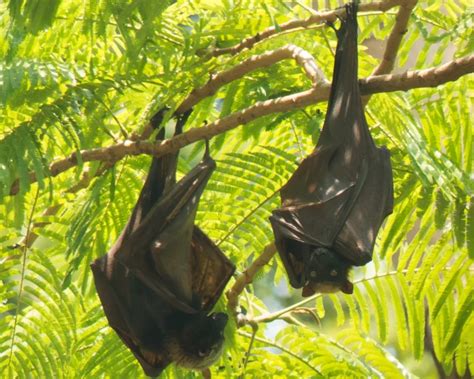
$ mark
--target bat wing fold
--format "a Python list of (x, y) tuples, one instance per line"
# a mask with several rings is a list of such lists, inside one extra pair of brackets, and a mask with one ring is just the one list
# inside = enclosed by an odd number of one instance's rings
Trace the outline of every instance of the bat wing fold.
[(192, 267), (193, 273), (193, 285), (192, 290), (196, 297), (195, 301), (199, 302), (201, 308), (206, 311), (210, 311), (221, 295), (227, 283), (235, 270), (235, 266), (220, 250), (209, 237), (196, 226), (193, 231), (193, 237), (191, 245), (193, 253)]
[[(215, 167), (215, 163), (210, 156), (206, 158), (163, 195), (149, 211), (139, 226), (130, 236), (123, 250), (127, 254), (118, 254), (118, 259), (125, 265), (138, 277), (161, 296), (181, 310), (188, 313), (192, 313), (200, 310), (200, 304), (196, 302), (197, 294), (193, 293), (193, 267), (196, 260), (195, 251), (192, 247), (192, 243), (194, 231), (194, 221), (200, 197)], [(207, 246), (202, 248), (208, 250)]]
[[(334, 223), (338, 222), (342, 225), (344, 221), (345, 208), (355, 189), (354, 184), (346, 189), (329, 199), (318, 202), (308, 203), (303, 205), (283, 207), (272, 212), (270, 219), (272, 224), (276, 239), (289, 238), (301, 242), (313, 245), (331, 247), (334, 242), (336, 232), (333, 227)], [(342, 219), (338, 221), (335, 220)]]
[(384, 220), (393, 210), (393, 187), (390, 157), (388, 150), (384, 148), (379, 148), (368, 163), (368, 174), (360, 193), (335, 241), (336, 251), (346, 258), (355, 265), (363, 265), (371, 260), (376, 238), (379, 230)]
[(165, 354), (146, 352), (140, 347), (140, 331), (136, 331), (137, 325), (133, 316), (135, 312), (143, 312), (143, 309), (135, 309), (130, 302), (133, 290), (130, 286), (129, 276), (125, 267), (121, 266), (115, 267), (113, 277), (109, 277), (106, 273), (106, 266), (114, 262), (107, 262), (107, 255), (98, 259), (91, 264), (91, 268), (93, 272), (94, 280), (104, 311), (110, 325), (115, 331), (119, 337), (135, 356), (147, 375), (152, 376), (158, 376), (171, 362)]

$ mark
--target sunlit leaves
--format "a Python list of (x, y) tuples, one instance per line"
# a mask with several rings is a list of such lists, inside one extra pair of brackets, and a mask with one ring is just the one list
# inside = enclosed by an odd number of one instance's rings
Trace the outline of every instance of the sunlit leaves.
[[(340, 6), (339, 0), (309, 2), (206, 0), (195, 1), (13, 0), (0, 5), (0, 27), (6, 38), (0, 42), (0, 144), (0, 369), (11, 377), (139, 377), (142, 373), (132, 355), (108, 327), (93, 289), (89, 267), (91, 260), (107, 251), (126, 222), (150, 161), (149, 157), (128, 158), (110, 168), (99, 163), (81, 163), (78, 151), (110, 145), (140, 134), (152, 113), (166, 104), (173, 109), (194, 88), (206, 83), (215, 73), (231, 67), (251, 55), (293, 43), (312, 53), (327, 78), (331, 78), (335, 35), (323, 24), (266, 39), (234, 56), (209, 57), (211, 49), (231, 46), (271, 26), (277, 29), (288, 20), (308, 17), (310, 4), (319, 10)], [(212, 368), (212, 377), (223, 378), (245, 374), (250, 377), (410, 377), (410, 371), (423, 377), (420, 365), (411, 365), (411, 358), (422, 359), (432, 353), (448, 372), (455, 367), (460, 375), (474, 371), (472, 259), (474, 255), (472, 75), (440, 87), (372, 96), (366, 112), (375, 141), (390, 148), (395, 182), (395, 207), (380, 233), (374, 253), (374, 264), (353, 270), (354, 295), (323, 295), (272, 323), (261, 324), (245, 369), (244, 360), (250, 341), (247, 327), (234, 338), (227, 336), (230, 345), (220, 362)], [(211, 152), (218, 165), (202, 198), (196, 222), (243, 271), (273, 238), (268, 218), (279, 202), (278, 192), (301, 160), (312, 150), (319, 135), (326, 105), (320, 105), (264, 117), (211, 140)], [(473, 52), (472, 11), (467, 0), (452, 1), (420, 0), (415, 8), (396, 61), (396, 69), (427, 68)], [(263, 100), (307, 89), (309, 82), (295, 62), (287, 61), (246, 75), (195, 106), (186, 128), (198, 127)], [(359, 76), (368, 76), (378, 63), (377, 52), (369, 45), (387, 40), (397, 9), (385, 13), (371, 12), (359, 16)], [(281, 292), (285, 273), (277, 257), (263, 268), (239, 300), (249, 317), (267, 315), (276, 305), (266, 297), (257, 298), (258, 287), (266, 283), (266, 294)], [(48, 164), (73, 154), (79, 158), (79, 167), (50, 179)], [(190, 169), (201, 157), (202, 142), (181, 151), (180, 175)], [(169, 367), (163, 378), (193, 378), (202, 374)], [(40, 188), (32, 226), (28, 224), (33, 195)], [(13, 186), (21, 191), (14, 197), (7, 196)], [(28, 185), (33, 172), (38, 182)]]

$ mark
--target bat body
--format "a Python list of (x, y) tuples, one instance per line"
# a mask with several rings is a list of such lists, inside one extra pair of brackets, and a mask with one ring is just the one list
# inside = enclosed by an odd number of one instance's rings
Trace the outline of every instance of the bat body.
[[(235, 268), (218, 248), (194, 223), (199, 199), (210, 176), (215, 167), (215, 163), (206, 151), (204, 159), (177, 183), (175, 179), (177, 158), (177, 153), (154, 158), (147, 178), (129, 221), (119, 238), (107, 254), (93, 262), (91, 266), (97, 290), (110, 325), (136, 357), (147, 375), (158, 376), (171, 361), (185, 368), (202, 369), (207, 367), (219, 357), (223, 343), (223, 333), (228, 317), (223, 313), (210, 313)], [(179, 119), (177, 127), (182, 128), (185, 119)], [(163, 138), (163, 129), (157, 138)]]
[(346, 293), (352, 293), (353, 287), (347, 276), (351, 266), (363, 265), (371, 261), (376, 236), (384, 218), (393, 211), (393, 187), (390, 155), (386, 147), (378, 148), (373, 142), (365, 117), (357, 77), (357, 30), (356, 3), (346, 5), (347, 17), (337, 31), (338, 42), (331, 90), (325, 122), (316, 148), (300, 165), (281, 191), (282, 206), (273, 212), (270, 218), (274, 232), (276, 245), (292, 286), (296, 288), (303, 288), (303, 296), (309, 296), (317, 292), (333, 292), (340, 290)]

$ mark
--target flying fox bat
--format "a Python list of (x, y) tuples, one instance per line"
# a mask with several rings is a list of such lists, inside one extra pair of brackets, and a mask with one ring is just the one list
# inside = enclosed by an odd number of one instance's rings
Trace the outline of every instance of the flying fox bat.
[(340, 28), (336, 30), (338, 41), (335, 59), (333, 78), (325, 122), (316, 148), (300, 165), (280, 192), (282, 207), (273, 211), (270, 218), (278, 251), (289, 277), (290, 284), (295, 288), (303, 288), (302, 296), (309, 296), (317, 292), (334, 292), (339, 290), (349, 294), (353, 292), (353, 284), (347, 279), (350, 267), (364, 265), (371, 260), (376, 236), (384, 218), (393, 212), (393, 182), (389, 151), (384, 147), (378, 148), (371, 137), (365, 117), (357, 77), (357, 4), (346, 4), (346, 18), (342, 20)]
[[(204, 369), (216, 361), (220, 355), (223, 344), (223, 333), (227, 320), (227, 315), (223, 313), (210, 313), (235, 269), (233, 265), (219, 249), (194, 223), (199, 199), (216, 164), (209, 155), (207, 145), (204, 159), (177, 183), (175, 177), (178, 152), (153, 159), (146, 181), (128, 223), (119, 238), (107, 254), (94, 261), (91, 266), (97, 291), (110, 325), (135, 356), (148, 376), (157, 376), (172, 362), (185, 368)], [(161, 123), (162, 112), (151, 120), (155, 127)], [(177, 134), (185, 122), (184, 116), (177, 121)], [(157, 139), (163, 139), (165, 133), (163, 128), (157, 135)]]

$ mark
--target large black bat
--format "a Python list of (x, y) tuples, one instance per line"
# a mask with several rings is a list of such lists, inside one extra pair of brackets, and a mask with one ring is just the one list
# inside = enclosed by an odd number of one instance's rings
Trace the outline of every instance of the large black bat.
[[(212, 241), (194, 224), (199, 199), (210, 176), (216, 165), (209, 155), (207, 146), (203, 160), (177, 183), (175, 177), (178, 152), (158, 158), (154, 158), (145, 183), (127, 226), (109, 252), (92, 263), (95, 285), (110, 325), (137, 358), (147, 375), (158, 376), (171, 361), (185, 368), (200, 369), (208, 367), (219, 357), (223, 344), (223, 333), (228, 317), (223, 313), (210, 313), (235, 268)], [(178, 122), (177, 129), (181, 128), (185, 121), (182, 117)], [(161, 129), (156, 139), (162, 139), (165, 133)], [(162, 114), (152, 120), (159, 125)]]
[(324, 125), (316, 148), (300, 165), (281, 191), (282, 207), (274, 211), (270, 218), (278, 251), (289, 277), (290, 283), (294, 288), (303, 288), (303, 296), (309, 296), (317, 292), (333, 292), (340, 290), (346, 293), (353, 293), (353, 284), (347, 279), (350, 266), (364, 265), (371, 260), (376, 236), (384, 218), (393, 211), (393, 185), (389, 150), (376, 147), (371, 137), (365, 117), (357, 77), (357, 5), (352, 3), (345, 6), (347, 15), (336, 32), (338, 40), (331, 91)]

